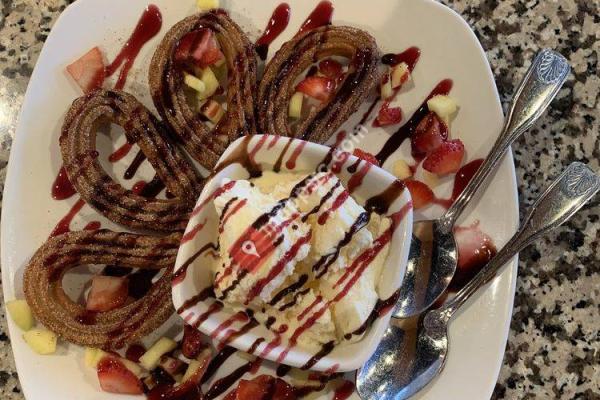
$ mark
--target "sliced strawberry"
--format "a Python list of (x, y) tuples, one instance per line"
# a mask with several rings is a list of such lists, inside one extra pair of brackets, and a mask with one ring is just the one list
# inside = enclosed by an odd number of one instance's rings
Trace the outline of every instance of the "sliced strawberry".
[(430, 153), (423, 163), (423, 168), (428, 171), (439, 175), (443, 175), (451, 173), (455, 173), (460, 169), (464, 156), (465, 151), (464, 146), (461, 140), (457, 139), (446, 142), (443, 142), (437, 149)]
[(467, 227), (456, 227), (454, 231), (454, 237), (456, 242), (458, 253), (458, 263), (456, 272), (451, 283), (451, 287), (458, 290), (474, 277), (479, 271), (496, 253), (496, 249), (491, 238), (479, 229), (477, 223)]
[(260, 399), (265, 398), (276, 400), (293, 400), (297, 398), (292, 387), (281, 379), (266, 375), (261, 375), (251, 380), (241, 380), (236, 391), (236, 400)]
[(411, 138), (412, 150), (414, 155), (423, 156), (438, 148), (448, 137), (448, 131), (445, 125), (434, 112), (430, 112), (417, 126)]
[(335, 85), (333, 80), (329, 78), (320, 76), (309, 76), (302, 81), (297, 85), (296, 90), (316, 99), (322, 102), (327, 101), (333, 93)]
[(409, 180), (404, 182), (411, 195), (414, 209), (419, 209), (424, 207), (428, 205), (432, 202), (434, 198), (434, 194), (432, 190), (425, 184), (417, 180)]
[(207, 343), (204, 341), (203, 336), (198, 330), (186, 324), (184, 327), (184, 333), (182, 341), (182, 354), (189, 359), (195, 359), (199, 355), (201, 351), (207, 347)]
[(113, 356), (105, 356), (98, 364), (97, 369), (97, 373), (100, 385), (103, 391), (113, 393), (126, 394), (130, 394), (134, 395), (143, 393), (143, 387), (141, 382), (136, 375), (124, 366), (123, 363)]
[(98, 47), (94, 47), (90, 51), (68, 66), (66, 69), (69, 74), (73, 78), (84, 93), (88, 93), (103, 86), (106, 76), (105, 67), (103, 54)]
[(378, 161), (373, 154), (370, 153), (358, 148), (357, 148), (353, 150), (353, 155), (357, 157), (374, 165), (379, 166), (379, 162)]
[(237, 396), (237, 388), (231, 391), (225, 396), (223, 400), (236, 400)]
[(128, 296), (128, 279), (125, 277), (117, 277), (98, 275), (93, 278), (91, 288), (87, 298), (86, 307), (87, 310), (100, 312), (112, 310), (119, 307), (124, 304)]
[(402, 119), (402, 111), (400, 107), (389, 107), (389, 103), (387, 101), (382, 104), (377, 117), (373, 125), (378, 127), (392, 125), (400, 123)]
[(213, 32), (209, 29), (201, 29), (195, 31), (189, 32), (180, 39), (175, 52), (175, 59), (180, 62), (185, 62), (190, 61), (200, 67), (204, 68), (215, 63), (224, 58), (223, 54), (219, 48), (218, 43)]
[(326, 77), (336, 80), (343, 74), (343, 66), (338, 62), (332, 59), (325, 59), (320, 62), (318, 67), (320, 73)]

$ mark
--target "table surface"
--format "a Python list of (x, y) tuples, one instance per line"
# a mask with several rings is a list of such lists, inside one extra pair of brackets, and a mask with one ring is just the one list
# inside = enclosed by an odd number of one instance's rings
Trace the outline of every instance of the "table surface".
[[(600, 399), (600, 270), (600, 198), (596, 197), (593, 203), (555, 233), (521, 253), (514, 311), (505, 357), (493, 399)], [(542, 47), (553, 48), (565, 55), (573, 68), (573, 73), (543, 119), (513, 147), (517, 171), (522, 213), (548, 182), (572, 161), (581, 160), (600, 172), (600, 140), (598, 136), (600, 121), (600, 3), (596, 0), (534, 1), (512, 0), (447, 0), (447, 4), (463, 16), (473, 28), (486, 51), (505, 105), (536, 51)], [(0, 19), (0, 184), (3, 184), (18, 115), (28, 81), (44, 41), (57, 17), (70, 1), (66, 0), (1, 0)], [(0, 297), (0, 398), (7, 400), (23, 399), (8, 337), (3, 305)]]

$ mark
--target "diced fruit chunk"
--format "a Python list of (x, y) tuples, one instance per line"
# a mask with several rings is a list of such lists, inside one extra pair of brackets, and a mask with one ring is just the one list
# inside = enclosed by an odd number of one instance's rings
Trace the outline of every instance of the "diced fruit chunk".
[(357, 157), (374, 165), (379, 166), (379, 162), (374, 155), (361, 149), (357, 148), (353, 150), (353, 155)]
[(301, 92), (322, 102), (324, 102), (328, 100), (332, 94), (334, 89), (335, 85), (333, 80), (329, 78), (321, 76), (309, 76), (299, 83), (296, 88), (296, 91)]
[(206, 91), (206, 86), (204, 82), (200, 79), (190, 74), (185, 73), (184, 78), (184, 82), (187, 86), (196, 91), (202, 94)]
[(221, 119), (224, 116), (225, 112), (224, 108), (217, 102), (211, 99), (209, 99), (202, 107), (202, 111), (203, 115), (207, 117), (212, 123), (217, 124)]
[(464, 144), (458, 139), (443, 143), (424, 160), (423, 164), (423, 168), (428, 171), (439, 175), (443, 175), (456, 172), (460, 169), (464, 156)]
[(386, 100), (382, 105), (379, 111), (378, 115), (376, 119), (375, 126), (385, 126), (397, 124), (402, 121), (402, 111), (400, 107), (390, 107), (388, 102)]
[(433, 201), (434, 197), (433, 191), (425, 184), (417, 180), (409, 180), (405, 182), (405, 184), (411, 194), (413, 206), (415, 210), (422, 208), (428, 205)]
[(111, 310), (119, 307), (124, 304), (128, 296), (128, 279), (125, 277), (117, 277), (98, 275), (93, 278), (91, 288), (87, 298), (86, 309), (90, 311), (102, 312)]
[(382, 81), (380, 87), (380, 95), (383, 100), (387, 100), (393, 97), (394, 92), (392, 86), (391, 78), (389, 73), (386, 73), (382, 79)]
[(409, 178), (413, 175), (412, 171), (409, 166), (404, 160), (400, 159), (399, 159), (394, 162), (392, 171), (393, 173), (397, 178), (401, 180), (405, 180)]
[(199, 98), (202, 99), (206, 99), (212, 96), (216, 92), (220, 85), (218, 80), (216, 76), (210, 67), (206, 67), (201, 71), (200, 79), (203, 83), (205, 87), (204, 91), (200, 93)]
[(440, 183), (440, 178), (435, 174), (430, 172), (425, 169), (421, 169), (421, 180), (428, 186), (433, 189), (437, 187)]
[(301, 92), (296, 92), (290, 99), (288, 115), (291, 118), (297, 119), (301, 117), (302, 113), (302, 109), (304, 98), (304, 94)]
[(209, 29), (201, 29), (187, 33), (181, 38), (177, 46), (175, 53), (175, 60), (183, 63), (190, 62), (202, 68), (216, 64), (225, 57), (219, 48), (218, 43), (213, 32)]
[(19, 328), (25, 331), (30, 330), (35, 324), (35, 320), (32, 312), (29, 306), (25, 300), (14, 300), (6, 303), (7, 309), (12, 319)]
[(278, 400), (292, 400), (296, 398), (296, 396), (292, 387), (282, 379), (266, 375), (262, 375), (250, 380), (241, 380), (236, 391), (236, 400), (259, 399), (268, 397), (269, 399)]
[(137, 376), (124, 365), (122, 361), (124, 361), (110, 355), (103, 358), (98, 364), (97, 373), (100, 385), (103, 391), (112, 393), (125, 394), (130, 394), (134, 395), (143, 393), (143, 387), (141, 382)]
[(204, 341), (203, 336), (199, 331), (191, 326), (186, 324), (184, 327), (184, 333), (182, 343), (182, 353), (186, 358), (191, 359), (195, 359), (207, 346), (206, 342)]
[(140, 365), (146, 369), (151, 370), (155, 368), (159, 363), (161, 358), (164, 354), (169, 353), (177, 347), (177, 343), (171, 339), (166, 337), (162, 337), (147, 351), (140, 358)]
[(182, 382), (192, 381), (193, 382), (199, 383), (201, 380), (211, 359), (211, 353), (210, 349), (206, 348), (198, 355), (197, 359), (191, 361), (182, 379)]
[(204, 10), (203, 11), (212, 9), (219, 8), (219, 0), (197, 0), (197, 6), (200, 10)]
[(86, 366), (92, 368), (96, 369), (98, 364), (102, 358), (103, 358), (109, 354), (100, 349), (87, 347), (86, 346), (84, 354), (84, 362)]
[(496, 249), (491, 238), (486, 233), (482, 232), (477, 222), (472, 225), (467, 227), (456, 227), (454, 231), (454, 237), (456, 242), (458, 253), (458, 263), (456, 273), (451, 283), (455, 288), (459, 288), (463, 286), (477, 274), (482, 266), (486, 264), (496, 253)]
[(437, 116), (447, 124), (449, 123), (450, 119), (456, 112), (458, 108), (458, 104), (456, 100), (446, 95), (436, 95), (427, 101), (427, 105), (429, 110), (437, 114)]
[(420, 155), (425, 155), (438, 148), (448, 137), (448, 132), (446, 126), (435, 113), (430, 112), (418, 124), (411, 138), (411, 142), (413, 154)]
[(95, 89), (102, 87), (103, 84), (106, 77), (105, 67), (103, 54), (98, 47), (94, 47), (87, 53), (67, 67), (66, 69), (69, 74), (83, 91), (84, 93), (88, 93)]
[(326, 59), (319, 62), (318, 68), (319, 72), (324, 76), (332, 79), (337, 81), (337, 80), (343, 73), (343, 66), (338, 62), (332, 59)]
[(53, 332), (43, 329), (31, 329), (24, 333), (23, 334), (23, 338), (28, 345), (33, 350), (37, 353), (43, 355), (52, 354), (56, 351), (57, 339), (57, 335)]
[(403, 84), (409, 79), (410, 75), (410, 71), (408, 65), (404, 62), (402, 62), (392, 67), (391, 72), (391, 86), (395, 89), (399, 87)]

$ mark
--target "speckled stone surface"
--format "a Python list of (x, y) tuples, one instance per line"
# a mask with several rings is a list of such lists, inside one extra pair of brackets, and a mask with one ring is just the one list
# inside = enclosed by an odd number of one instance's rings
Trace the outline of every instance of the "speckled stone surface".
[[(591, 205), (558, 231), (522, 253), (512, 325), (503, 365), (493, 399), (600, 399), (600, 198), (597, 197)], [(459, 0), (445, 2), (462, 15), (474, 29), (487, 52), (503, 102), (507, 100), (536, 50), (543, 46), (557, 49), (570, 60), (574, 72), (547, 114), (535, 128), (514, 146), (522, 209), (526, 209), (551, 177), (556, 176), (570, 161), (581, 160), (600, 172), (600, 65), (600, 2), (596, 0)], [(0, 184), (4, 182), (5, 170), (19, 110), (33, 66), (53, 23), (68, 2), (64, 0), (1, 0), (0, 19)], [(9, 341), (2, 303), (0, 321), (0, 398), (7, 400), (22, 399)]]

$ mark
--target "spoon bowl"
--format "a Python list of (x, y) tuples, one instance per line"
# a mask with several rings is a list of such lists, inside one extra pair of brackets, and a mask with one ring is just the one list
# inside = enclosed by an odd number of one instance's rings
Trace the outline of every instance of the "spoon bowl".
[(569, 74), (570, 68), (565, 58), (560, 54), (545, 48), (537, 54), (513, 98), (503, 129), (488, 156), (458, 198), (440, 219), (417, 222), (413, 228), (414, 232), (422, 232), (413, 234), (407, 271), (393, 316), (397, 318), (405, 318), (420, 314), (429, 308), (446, 290), (456, 270), (458, 258), (457, 248), (453, 235), (453, 228), (457, 220), (480, 187), (484, 185), (491, 174), (497, 167), (512, 143), (536, 122), (559, 91)]
[(533, 205), (530, 214), (526, 217), (519, 230), (485, 267), (450, 300), (439, 309), (431, 310), (425, 315), (394, 321), (385, 333), (378, 347), (371, 357), (357, 373), (356, 380), (357, 391), (362, 399), (400, 400), (407, 399), (419, 391), (435, 378), (443, 370), (449, 349), (448, 326), (452, 318), (461, 306), (479, 289), (491, 281), (499, 270), (516, 254), (544, 234), (563, 224), (570, 218), (600, 190), (600, 178), (584, 165), (577, 162), (570, 165), (565, 171), (541, 196)]

